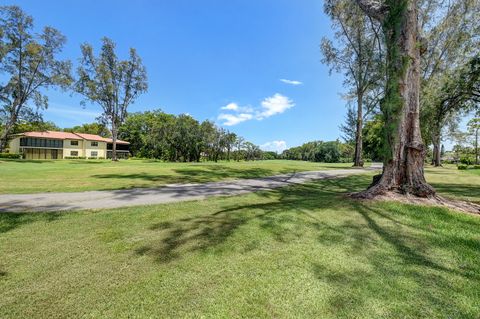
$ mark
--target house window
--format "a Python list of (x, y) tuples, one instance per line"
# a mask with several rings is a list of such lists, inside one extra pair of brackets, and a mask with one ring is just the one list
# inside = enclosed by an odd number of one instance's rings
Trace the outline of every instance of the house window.
[(91, 144), (92, 147), (98, 147), (98, 142), (92, 141)]
[(97, 157), (98, 156), (98, 152), (96, 151), (92, 151), (91, 153), (91, 157)]
[(70, 151), (70, 155), (73, 156), (78, 156), (78, 151)]
[(78, 146), (78, 141), (70, 141), (70, 145), (73, 146)]

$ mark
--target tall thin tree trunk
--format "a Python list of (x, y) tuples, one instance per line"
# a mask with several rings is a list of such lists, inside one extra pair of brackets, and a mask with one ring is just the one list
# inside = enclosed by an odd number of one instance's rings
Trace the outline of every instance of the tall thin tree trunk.
[(432, 133), (432, 143), (433, 147), (432, 158), (431, 165), (434, 166), (436, 161), (437, 149), (437, 144), (435, 142), (435, 135), (434, 137)]
[(433, 163), (435, 167), (437, 167), (442, 166), (441, 161), (441, 138), (440, 134), (438, 134), (435, 136), (435, 140), (433, 141), (434, 145), (434, 154), (433, 152), (434, 163)]
[(417, 0), (411, 0), (399, 1), (391, 0), (388, 3), (388, 10), (383, 22), (383, 27), (386, 40), (387, 54), (387, 81), (385, 99), (381, 107), (385, 122), (385, 146), (386, 152), (384, 162), (383, 173), (375, 178), (369, 189), (358, 195), (362, 197), (371, 197), (391, 191), (398, 191), (422, 197), (429, 197), (435, 195), (435, 191), (426, 181), (424, 175), (424, 162), (426, 150), (421, 137), (419, 114), (420, 68), (420, 53), (417, 11)]
[(116, 152), (117, 140), (118, 133), (117, 128), (115, 124), (112, 124), (112, 161), (117, 161), (117, 156)]
[(479, 134), (479, 130), (480, 129), (476, 128), (475, 133), (475, 164), (478, 165), (479, 163), (479, 151), (478, 144)]
[(357, 94), (357, 117), (355, 149), (354, 162), (354, 167), (363, 167), (362, 152), (362, 148), (363, 140), (362, 136), (363, 122), (363, 93), (359, 91)]

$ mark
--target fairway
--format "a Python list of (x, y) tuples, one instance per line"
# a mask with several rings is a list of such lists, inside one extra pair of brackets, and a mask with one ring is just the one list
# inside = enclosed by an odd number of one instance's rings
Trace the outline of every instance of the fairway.
[(94, 160), (65, 160), (51, 161), (34, 160), (30, 161), (22, 160), (15, 161), (9, 160), (0, 161), (0, 194), (14, 193), (67, 192), (95, 190), (109, 190), (139, 187), (153, 187), (176, 183), (199, 183), (246, 178), (255, 178), (295, 172), (344, 168), (352, 167), (350, 163), (332, 163), (332, 164), (282, 160), (229, 162), (171, 163), (152, 160), (131, 160), (114, 162), (106, 160), (102, 161)]
[[(35, 214), (0, 214), (0, 318), (125, 317), (148, 318), (153, 314), (160, 314), (164, 317), (188, 317), (347, 318), (397, 317), (412, 318), (476, 318), (480, 311), (479, 304), (480, 267), (478, 257), (480, 218), (446, 210), (387, 202), (364, 204), (347, 199), (341, 194), (365, 188), (372, 178), (369, 174), (287, 187), (272, 191), (200, 201), (99, 211)], [(454, 188), (438, 173), (429, 175), (444, 195), (457, 196), (462, 189)], [(465, 183), (463, 191), (480, 184), (480, 176), (470, 174), (470, 184)], [(441, 169), (452, 179), (459, 176), (459, 171)]]

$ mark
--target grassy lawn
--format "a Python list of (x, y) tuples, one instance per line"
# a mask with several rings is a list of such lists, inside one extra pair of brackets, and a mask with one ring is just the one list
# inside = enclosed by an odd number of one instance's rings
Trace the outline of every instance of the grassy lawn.
[(66, 192), (94, 190), (119, 189), (138, 187), (152, 187), (175, 183), (199, 183), (231, 179), (263, 177), (272, 175), (302, 171), (344, 168), (349, 168), (352, 164), (331, 164), (281, 160), (246, 162), (227, 162), (215, 163), (211, 162), (199, 163), (167, 163), (149, 160), (133, 160), (114, 162), (109, 161), (79, 160), (44, 161), (39, 160), (31, 161), (24, 161), (0, 160), (0, 194), (11, 193)]
[(427, 181), (433, 185), (440, 194), (448, 197), (457, 198), (474, 202), (480, 204), (480, 169), (458, 170), (455, 165), (446, 165), (442, 168), (426, 167), (426, 175)]
[[(443, 209), (386, 202), (380, 203), (360, 203), (344, 198), (342, 193), (363, 189), (370, 182), (371, 176), (364, 175), (318, 182), (241, 196), (214, 198), (202, 201), (130, 208), (57, 214), (0, 214), (0, 318), (52, 318), (71, 317), (146, 318), (155, 317), (348, 318), (477, 318), (480, 311), (480, 218)], [(480, 175), (445, 169), (429, 169), (429, 178), (444, 195), (480, 197), (480, 193), (470, 193), (480, 182)]]

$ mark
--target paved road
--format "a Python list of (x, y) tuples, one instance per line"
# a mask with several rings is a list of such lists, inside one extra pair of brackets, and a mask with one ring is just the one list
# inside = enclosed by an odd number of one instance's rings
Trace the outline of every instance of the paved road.
[(156, 188), (137, 188), (122, 190), (77, 192), (73, 193), (48, 193), (0, 195), (0, 212), (44, 212), (91, 209), (98, 209), (113, 208), (129, 206), (144, 205), (203, 199), (210, 196), (227, 195), (237, 195), (257, 191), (268, 190), (293, 184), (304, 183), (313, 180), (341, 177), (350, 175), (363, 173), (382, 168), (378, 165), (365, 169), (345, 169), (303, 172), (252, 179), (247, 179), (199, 184), (172, 184)]

